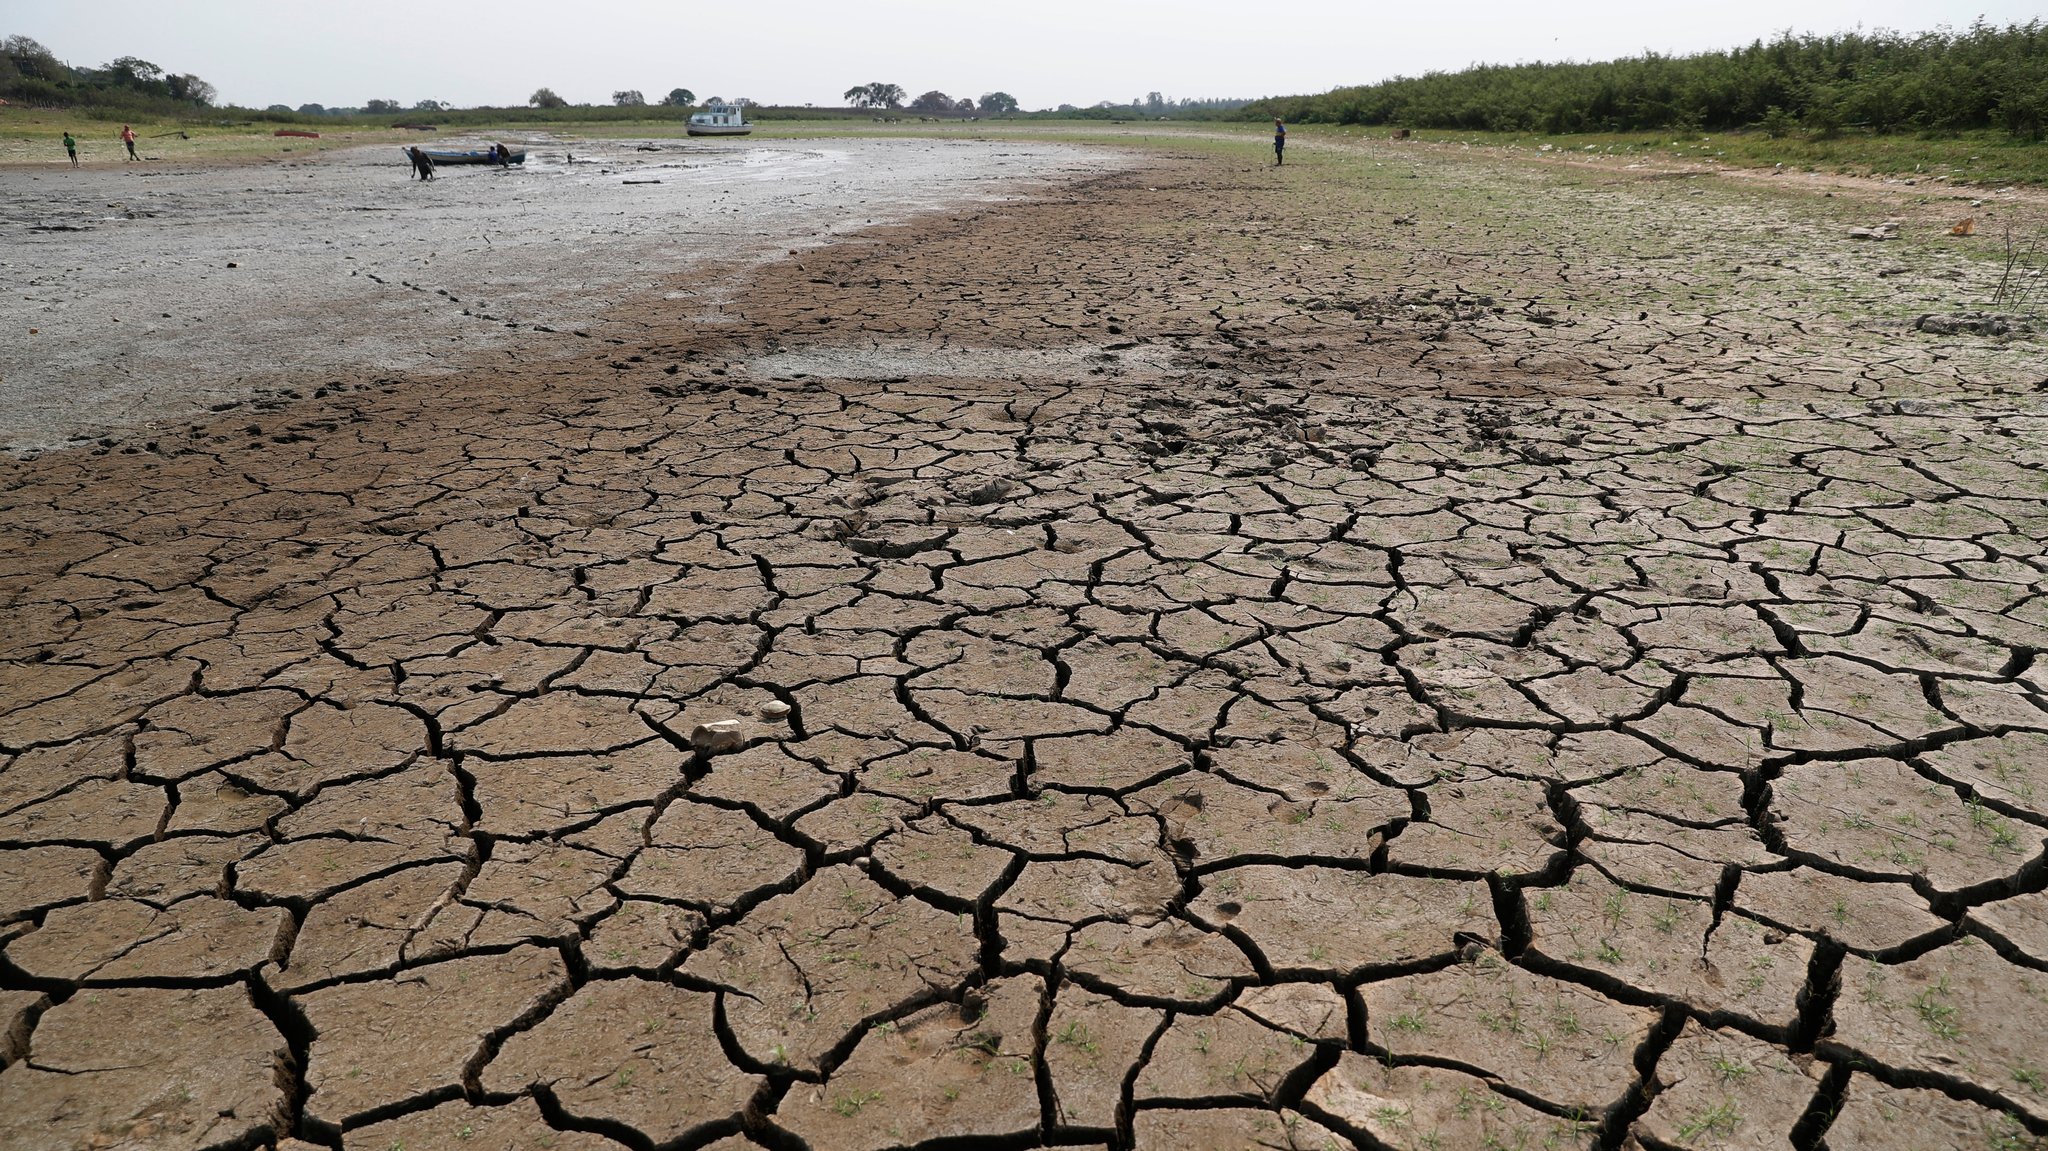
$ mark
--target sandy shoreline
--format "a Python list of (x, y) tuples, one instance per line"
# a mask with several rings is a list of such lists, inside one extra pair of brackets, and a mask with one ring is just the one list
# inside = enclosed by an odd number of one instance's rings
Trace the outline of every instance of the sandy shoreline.
[[(731, 142), (535, 141), (523, 170), (448, 168), (431, 184), (411, 183), (395, 147), (349, 149), (263, 165), (156, 165), (71, 172), (0, 171), (0, 234), (10, 238), (1, 272), (20, 287), (0, 305), (0, 448), (21, 453), (174, 422), (216, 405), (409, 373), (431, 376), (506, 355), (545, 357), (577, 354), (574, 332), (601, 339), (608, 309), (679, 274), (716, 264), (741, 269), (919, 213), (1000, 199), (1124, 162), (1112, 151), (1031, 144), (863, 140)], [(717, 325), (730, 295), (710, 290), (685, 321)]]

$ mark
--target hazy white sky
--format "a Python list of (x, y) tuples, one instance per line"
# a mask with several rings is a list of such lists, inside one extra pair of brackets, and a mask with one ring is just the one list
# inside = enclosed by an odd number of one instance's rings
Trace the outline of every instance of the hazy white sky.
[(1130, 99), (1157, 89), (1170, 97), (1288, 95), (1483, 62), (1606, 58), (1649, 50), (1672, 53), (1733, 46), (1783, 30), (1822, 32), (1883, 28), (1912, 32), (1984, 18), (1998, 25), (2043, 18), (2042, 0), (1724, 0), (1708, 3), (1655, 0), (1403, 0), (1293, 0), (1283, 6), (1214, 0), (777, 0), (767, 3), (633, 0), (0, 0), (0, 34), (32, 35), (74, 66), (92, 66), (129, 54), (212, 82), (226, 103), (357, 106), (372, 98), (517, 105), (544, 84), (573, 102), (607, 102), (614, 89), (640, 88), (651, 101), (673, 88), (758, 102), (837, 104), (844, 89), (873, 80), (899, 84), (912, 95), (935, 88), (957, 97), (1007, 90), (1029, 108)]

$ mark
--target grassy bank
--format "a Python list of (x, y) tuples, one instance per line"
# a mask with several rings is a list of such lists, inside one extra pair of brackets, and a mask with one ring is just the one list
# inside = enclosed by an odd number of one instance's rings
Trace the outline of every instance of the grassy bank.
[[(119, 131), (123, 122), (134, 125), (142, 154), (166, 160), (247, 159), (381, 143), (414, 143), (446, 137), (500, 138), (512, 141), (539, 135), (567, 139), (685, 139), (685, 121), (674, 114), (586, 119), (517, 114), (494, 119), (440, 115), (428, 119), (437, 127), (433, 134), (397, 128), (389, 117), (271, 119), (245, 123), (193, 117), (175, 120), (100, 118), (59, 110), (0, 107), (0, 163), (63, 164), (62, 134), (69, 129), (81, 141), (81, 159), (88, 163), (120, 161)], [(1238, 124), (1115, 124), (1096, 121), (952, 120), (921, 122), (912, 118), (890, 122), (867, 114), (802, 120), (772, 119), (758, 121), (752, 139), (923, 137), (945, 139), (1015, 138), (1061, 142), (1107, 142), (1167, 144), (1212, 138), (1243, 139), (1247, 147), (1258, 146), (1259, 126)], [(280, 128), (320, 132), (319, 139), (274, 136)]]
[[(2048, 144), (2024, 143), (1996, 130), (1942, 135), (1845, 133), (1829, 140), (1748, 132), (1689, 134), (1635, 132), (1559, 134), (1418, 130), (1414, 139), (1504, 150), (1640, 159), (1652, 163), (1703, 163), (1898, 178), (1981, 187), (2048, 184)], [(1113, 142), (1138, 146), (1243, 147), (1262, 154), (1268, 126), (1262, 123), (1020, 119), (887, 122), (871, 114), (833, 114), (811, 119), (760, 119), (754, 138), (780, 139), (849, 137), (1012, 138), (1076, 143)], [(234, 123), (196, 117), (177, 120), (133, 121), (144, 153), (168, 160), (257, 157), (374, 143), (412, 142), (435, 137), (394, 127), (394, 117), (319, 117)], [(470, 112), (434, 115), (435, 136), (520, 137), (539, 134), (600, 139), (682, 138), (686, 132), (681, 115), (649, 108), (637, 116), (610, 114), (577, 120), (562, 112), (611, 113), (611, 109), (573, 109), (482, 117)], [(79, 135), (85, 161), (119, 160), (119, 120), (59, 111), (0, 107), (0, 163), (62, 163), (59, 139), (67, 128)], [(1297, 143), (1387, 138), (1387, 128), (1301, 124), (1290, 129)], [(279, 127), (320, 131), (320, 140), (274, 137)]]
[[(1776, 167), (1845, 175), (1934, 179), (1970, 185), (2048, 184), (2048, 144), (2021, 142), (2002, 132), (1984, 131), (1938, 135), (1845, 133), (1827, 140), (1793, 135), (1773, 137), (1761, 132), (1542, 134), (1418, 130), (1416, 139), (1503, 148), (1642, 157), (1658, 161), (1713, 162), (1742, 167)], [(1335, 128), (1324, 132), (1385, 137), (1386, 129)]]
[[(260, 123), (252, 125), (224, 125), (217, 121), (194, 118), (164, 119), (100, 119), (59, 110), (0, 107), (0, 164), (66, 164), (61, 138), (67, 130), (77, 138), (82, 163), (120, 162), (125, 154), (119, 136), (123, 123), (131, 125), (138, 135), (137, 150), (143, 156), (163, 161), (247, 160), (378, 143), (416, 140), (425, 134), (376, 125), (354, 126)], [(319, 139), (276, 137), (273, 133), (282, 126), (322, 132)]]
[[(520, 138), (537, 135), (575, 139), (665, 139), (686, 137), (685, 115), (674, 109), (636, 108), (637, 115), (604, 114), (627, 109), (575, 109), (593, 118), (566, 117), (563, 110), (509, 110), (509, 114), (482, 116), (475, 111), (383, 117), (265, 117), (251, 121), (231, 111), (172, 119), (127, 117), (119, 113), (0, 106), (0, 164), (64, 164), (61, 136), (70, 130), (80, 142), (80, 159), (87, 163), (119, 161), (123, 156), (119, 135), (122, 124), (134, 126), (141, 154), (166, 161), (238, 160), (380, 143), (413, 143), (447, 137)], [(865, 113), (804, 119), (775, 118), (757, 121), (756, 138), (927, 136), (969, 138), (990, 133), (1020, 132), (1036, 139), (1058, 134), (1063, 124), (1032, 126), (1017, 122), (955, 120), (920, 122), (913, 117), (891, 123)], [(319, 132), (319, 139), (275, 136), (279, 129)], [(436, 127), (432, 134), (398, 127), (399, 123), (430, 123)]]

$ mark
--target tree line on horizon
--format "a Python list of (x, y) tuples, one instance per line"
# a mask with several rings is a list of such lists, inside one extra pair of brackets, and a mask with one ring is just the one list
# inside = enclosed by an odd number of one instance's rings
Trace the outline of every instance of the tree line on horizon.
[(1555, 134), (1652, 130), (1696, 131), (1759, 128), (1775, 136), (1801, 130), (1825, 138), (1852, 126), (1878, 132), (2001, 129), (2023, 140), (2040, 140), (2048, 129), (2048, 26), (2038, 20), (2001, 27), (1979, 21), (1960, 33), (1946, 28), (1911, 36), (1886, 31), (1776, 37), (1740, 48), (1674, 57), (1652, 53), (1610, 61), (1487, 65), (1336, 89), (1319, 95), (1266, 98), (1244, 106), (1244, 118), (1277, 117), (1296, 122)]
[[(0, 36), (0, 99), (24, 105), (73, 109), (88, 113), (142, 113), (172, 116), (216, 108), (214, 87), (194, 75), (171, 73), (148, 61), (125, 55), (97, 69), (72, 68), (32, 37)], [(1245, 106), (1245, 99), (1167, 99), (1157, 91), (1123, 104), (1105, 100), (1084, 108), (1067, 104), (1026, 113), (1014, 96), (1000, 90), (957, 99), (935, 89), (912, 98), (901, 85), (874, 81), (847, 89), (845, 111), (909, 111), (928, 116), (1018, 115), (1039, 118), (1208, 118)], [(269, 120), (405, 117), (467, 120), (515, 110), (495, 107), (464, 108), (431, 98), (409, 102), (378, 98), (353, 106), (271, 104), (263, 109), (220, 106), (218, 110)], [(587, 116), (608, 120), (634, 116), (633, 110), (656, 106), (679, 109), (697, 106), (694, 92), (681, 86), (651, 104), (638, 88), (613, 91), (609, 104), (575, 104), (544, 85), (527, 98), (526, 110), (548, 120)], [(829, 114), (834, 110), (756, 105), (774, 119), (812, 111)]]
[(67, 106), (83, 104), (151, 112), (184, 112), (211, 106), (217, 94), (212, 85), (190, 73), (174, 73), (140, 57), (121, 56), (98, 68), (75, 68), (63, 62), (47, 47), (27, 36), (10, 35), (0, 39), (0, 99), (23, 104)]

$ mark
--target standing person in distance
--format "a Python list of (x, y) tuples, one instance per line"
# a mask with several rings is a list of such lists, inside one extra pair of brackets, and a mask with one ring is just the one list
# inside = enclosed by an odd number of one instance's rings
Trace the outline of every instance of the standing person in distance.
[(63, 133), (62, 142), (70, 161), (71, 166), (76, 167), (80, 166), (77, 151), (77, 141), (68, 130)]
[(135, 142), (137, 138), (132, 126), (124, 124), (120, 137), (126, 149), (126, 161), (139, 161), (139, 157), (136, 151)]
[(1273, 143), (1276, 159), (1276, 166), (1284, 165), (1284, 149), (1286, 141), (1286, 129), (1281, 119), (1276, 117), (1274, 121), (1274, 138)]

